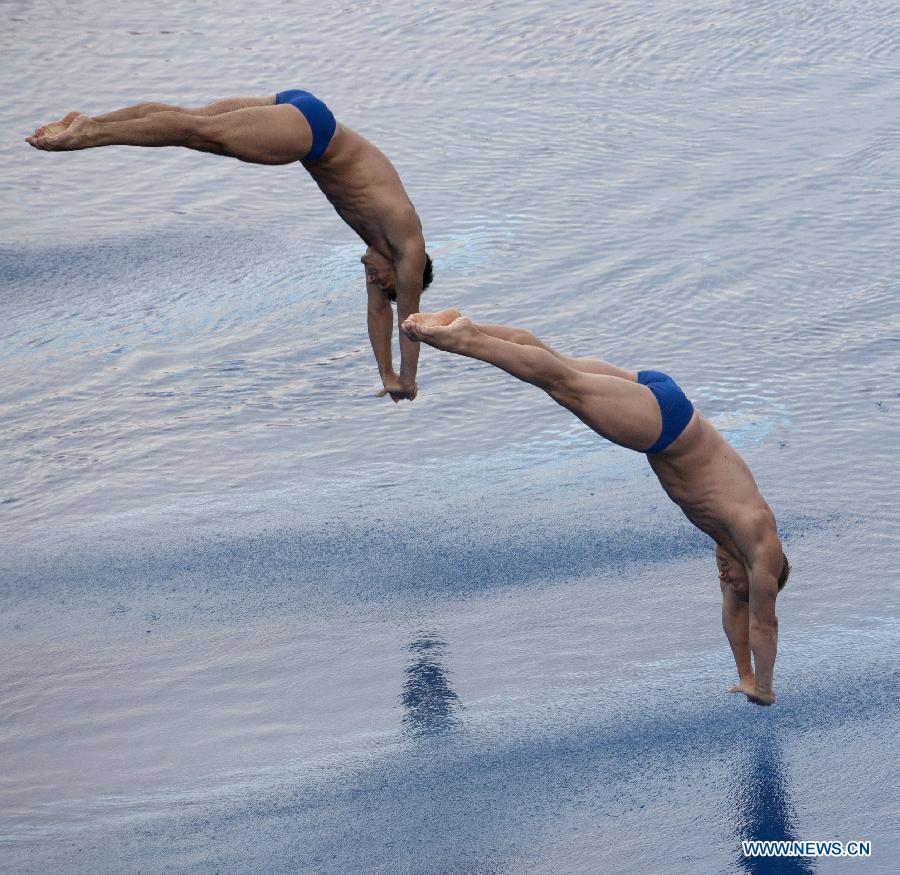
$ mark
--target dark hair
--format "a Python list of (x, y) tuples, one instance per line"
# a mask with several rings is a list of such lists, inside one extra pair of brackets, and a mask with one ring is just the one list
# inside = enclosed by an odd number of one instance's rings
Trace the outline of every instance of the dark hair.
[(778, 580), (778, 592), (780, 592), (786, 584), (791, 572), (791, 566), (786, 555), (783, 552), (783, 565)]
[[(433, 264), (431, 258), (426, 251), (426, 258), (425, 267), (423, 273), (423, 277), (422, 290), (425, 291), (431, 283), (433, 279)], [(396, 290), (391, 290), (387, 296), (390, 301), (395, 302), (396, 300)]]

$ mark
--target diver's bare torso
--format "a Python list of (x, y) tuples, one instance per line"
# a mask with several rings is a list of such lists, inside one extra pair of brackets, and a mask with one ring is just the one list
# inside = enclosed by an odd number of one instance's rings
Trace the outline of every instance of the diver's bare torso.
[(422, 233), (421, 223), (396, 171), (386, 156), (373, 144), (346, 126), (337, 123), (334, 135), (324, 154), (318, 160), (302, 163), (343, 220), (370, 246), (393, 261), (411, 240), (420, 240)]
[(662, 453), (647, 456), (648, 461), (669, 497), (678, 505), (693, 524), (711, 537), (738, 561), (747, 562), (742, 545), (753, 541), (755, 527), (762, 521), (776, 530), (774, 514), (761, 494), (751, 471), (738, 453), (700, 412), (696, 411), (691, 421), (675, 442)]

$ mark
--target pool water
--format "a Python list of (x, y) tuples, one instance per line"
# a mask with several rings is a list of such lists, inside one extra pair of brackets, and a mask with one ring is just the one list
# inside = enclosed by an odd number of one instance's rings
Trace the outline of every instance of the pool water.
[[(897, 855), (898, 499), (900, 150), (900, 26), (893, 3), (645, 3), (335, 4), (305, 8), (278, 0), (252, 13), (232, 0), (171, 5), (17, 2), (3, 4), (0, 289), (0, 870), (11, 872), (661, 872), (894, 872)], [(736, 677), (721, 625), (712, 547), (665, 497), (642, 456), (606, 444), (538, 391), (480, 363), (423, 349), (415, 403), (374, 398), (379, 382), (366, 335), (362, 248), (300, 167), (256, 167), (188, 151), (115, 148), (60, 155), (31, 150), (22, 138), (72, 108), (97, 113), (142, 100), (195, 103), (307, 87), (392, 158), (422, 218), (436, 277), (422, 305), (529, 328), (566, 352), (670, 372), (747, 459), (775, 513), (794, 572), (779, 602), (778, 705), (762, 710), (724, 692)], [(869, 859), (744, 858), (741, 839), (870, 840)]]

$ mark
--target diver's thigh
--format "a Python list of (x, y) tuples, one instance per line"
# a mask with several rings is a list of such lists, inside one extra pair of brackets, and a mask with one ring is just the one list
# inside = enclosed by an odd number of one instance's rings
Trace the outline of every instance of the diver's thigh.
[(219, 152), (250, 163), (269, 164), (284, 164), (302, 160), (310, 150), (313, 138), (311, 128), (304, 115), (295, 107), (288, 104), (244, 108), (198, 120), (202, 122), (207, 135), (218, 147)]

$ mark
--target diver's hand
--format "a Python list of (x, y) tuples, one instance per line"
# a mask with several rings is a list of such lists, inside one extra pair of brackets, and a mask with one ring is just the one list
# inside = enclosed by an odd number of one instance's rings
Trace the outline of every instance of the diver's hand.
[(384, 375), (382, 379), (383, 385), (383, 389), (376, 393), (376, 397), (383, 397), (389, 394), (394, 403), (398, 403), (400, 399), (406, 399), (411, 401), (416, 398), (418, 389), (417, 384), (410, 385), (403, 382), (397, 374)]

